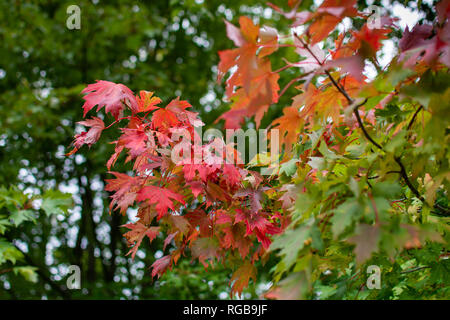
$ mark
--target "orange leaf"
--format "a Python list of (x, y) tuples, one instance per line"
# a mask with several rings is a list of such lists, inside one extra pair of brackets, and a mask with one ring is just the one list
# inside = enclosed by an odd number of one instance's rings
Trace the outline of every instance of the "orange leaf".
[(250, 279), (253, 279), (253, 281), (256, 281), (256, 267), (248, 261), (246, 261), (243, 265), (238, 268), (233, 274), (231, 279), (230, 282), (232, 282), (232, 289), (230, 295), (232, 298), (232, 295), (236, 293), (239, 295), (241, 295), (244, 288), (247, 287)]

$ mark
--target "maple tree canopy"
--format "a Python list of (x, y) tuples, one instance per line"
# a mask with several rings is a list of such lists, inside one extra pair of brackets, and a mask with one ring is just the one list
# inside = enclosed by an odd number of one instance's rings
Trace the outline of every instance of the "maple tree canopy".
[[(282, 8), (269, 4), (281, 18), (289, 20), (291, 27), (283, 31), (257, 24), (250, 17), (240, 16), (237, 26), (225, 20), (226, 34), (236, 48), (219, 51), (218, 82), (225, 81), (225, 95), (231, 107), (217, 120), (229, 129), (239, 128), (250, 118), (259, 126), (271, 107), (279, 102), (281, 95), (292, 94), (291, 104), (284, 106), (283, 114), (272, 122), (271, 127), (278, 130), (282, 152), (277, 163), (264, 163), (273, 170), (270, 176), (261, 175), (257, 166), (209, 161), (217, 156), (210, 150), (213, 142), (229, 149), (220, 139), (195, 146), (196, 128), (204, 125), (188, 102), (178, 98), (166, 103), (149, 91), (142, 91), (137, 95), (124, 85), (102, 80), (88, 86), (83, 90), (85, 102), (83, 106), (85, 120), (79, 123), (90, 129), (75, 136), (73, 154), (86, 144), (90, 146), (101, 140), (102, 132), (114, 126), (120, 128), (121, 134), (114, 143), (115, 150), (106, 167), (114, 177), (107, 180), (106, 190), (112, 192), (111, 208), (125, 214), (129, 207), (138, 207), (137, 221), (124, 225), (128, 230), (125, 234), (133, 258), (143, 240), (164, 239), (164, 255), (152, 264), (152, 276), (160, 277), (185, 257), (197, 260), (207, 269), (219, 263), (233, 270), (230, 283), (232, 296), (242, 293), (250, 280), (257, 281), (257, 263), (264, 263), (269, 255), (276, 255), (279, 260), (272, 270), (274, 284), (264, 297), (274, 299), (328, 298), (376, 298), (409, 297), (413, 290), (438, 297), (448, 297), (449, 269), (449, 217), (450, 74), (450, 0), (438, 2), (436, 22), (405, 29), (395, 55), (387, 65), (380, 65), (379, 58), (385, 40), (398, 30), (395, 18), (379, 17), (378, 24), (370, 24), (371, 13), (358, 10), (357, 1), (324, 0), (314, 12), (303, 10), (302, 1), (290, 1)], [(176, 164), (171, 157), (171, 150), (180, 142), (174, 137), (177, 130), (185, 130), (191, 137), (183, 145), (189, 149), (199, 148), (203, 156), (198, 164), (187, 160)], [(383, 269), (383, 291), (364, 290), (366, 267), (370, 265), (376, 265)], [(131, 165), (127, 173), (112, 171), (119, 158)], [(345, 18), (357, 19), (348, 30), (340, 27)], [(418, 275), (425, 284), (405, 282)], [(365, 70), (371, 66), (376, 74), (369, 76)], [(106, 113), (102, 118), (93, 116), (94, 111)], [(109, 113), (114, 119), (105, 125)], [(288, 61), (287, 56), (296, 57), (297, 61)]]

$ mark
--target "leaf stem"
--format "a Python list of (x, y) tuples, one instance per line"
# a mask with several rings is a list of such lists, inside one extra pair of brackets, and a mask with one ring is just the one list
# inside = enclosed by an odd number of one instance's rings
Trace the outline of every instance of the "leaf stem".
[(409, 131), (411, 128), (419, 112), (423, 109), (423, 105), (421, 105), (415, 112), (413, 116), (408, 125), (407, 130)]

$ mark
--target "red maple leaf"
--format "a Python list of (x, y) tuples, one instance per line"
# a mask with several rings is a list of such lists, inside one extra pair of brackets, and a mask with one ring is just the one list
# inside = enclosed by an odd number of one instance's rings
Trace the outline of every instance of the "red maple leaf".
[(277, 119), (272, 122), (272, 126), (277, 127), (281, 131), (279, 137), (283, 144), (285, 145), (286, 153), (290, 154), (292, 150), (292, 145), (297, 141), (299, 133), (300, 128), (304, 120), (300, 115), (297, 107), (290, 106), (283, 109), (283, 116)]
[(339, 58), (334, 60), (328, 61), (324, 66), (325, 70), (326, 68), (341, 67), (342, 71), (347, 72), (357, 81), (362, 82), (365, 78), (363, 74), (364, 69), (365, 65), (363, 57), (358, 54), (352, 56)]
[(358, 32), (354, 32), (353, 35), (357, 43), (359, 43), (359, 54), (364, 57), (371, 57), (375, 56), (380, 49), (382, 45), (381, 41), (387, 39), (386, 35), (392, 31), (384, 28), (369, 28), (367, 24), (364, 25)]
[(187, 233), (191, 227), (191, 226), (188, 220), (183, 216), (179, 215), (169, 214), (164, 217), (165, 221), (169, 223), (169, 225), (171, 225), (173, 230), (177, 230), (176, 232), (183, 234), (187, 234)]
[(167, 246), (168, 245), (169, 245), (176, 236), (178, 233), (179, 235), (179, 231), (176, 231), (176, 232), (169, 234), (164, 241), (163, 250), (165, 250)]
[(122, 84), (118, 84), (108, 81), (100, 80), (93, 84), (89, 84), (81, 93), (89, 93), (82, 98), (86, 100), (83, 106), (84, 113), (83, 116), (85, 117), (87, 113), (96, 105), (98, 105), (97, 112), (103, 107), (105, 107), (105, 111), (111, 113), (116, 120), (121, 116), (125, 104), (134, 112), (138, 112), (138, 107), (135, 96), (129, 88)]
[(151, 204), (155, 204), (155, 208), (158, 213), (158, 219), (164, 216), (168, 211), (168, 209), (174, 210), (173, 200), (177, 200), (179, 202), (185, 204), (183, 196), (168, 189), (150, 185), (144, 187), (138, 192), (136, 200), (139, 201), (147, 201)]
[(241, 17), (239, 21), (240, 25), (240, 29), (226, 21), (227, 33), (228, 37), (233, 41), (238, 48), (219, 52), (219, 55), (221, 60), (218, 66), (218, 81), (220, 81), (223, 77), (232, 67), (236, 66), (238, 68), (232, 74), (226, 82), (226, 95), (233, 102), (232, 109), (223, 115), (218, 119), (225, 119), (225, 128), (238, 128), (245, 118), (254, 116), (258, 127), (262, 117), (268, 108), (270, 104), (278, 101), (278, 83), (279, 75), (272, 72), (270, 62), (266, 57), (277, 49), (278, 36), (276, 30), (271, 28), (265, 27), (260, 30), (258, 25), (253, 24), (252, 20), (247, 17)]
[(154, 262), (151, 267), (152, 269), (152, 277), (158, 276), (158, 278), (167, 271), (171, 264), (171, 257), (170, 255), (166, 255), (159, 259)]
[(80, 134), (75, 135), (75, 139), (73, 143), (75, 148), (69, 153), (67, 155), (73, 154), (86, 143), (89, 147), (90, 146), (99, 140), (103, 129), (105, 128), (104, 123), (101, 118), (96, 117), (92, 117), (94, 118), (83, 121), (77, 123), (91, 128), (87, 132), (83, 132)]
[(199, 194), (203, 193), (205, 189), (205, 185), (200, 181), (190, 181), (186, 183), (189, 187), (190, 186), (192, 193), (193, 194), (195, 198), (197, 198)]
[(232, 289), (230, 293), (231, 298), (233, 294), (233, 293), (237, 293), (240, 296), (244, 288), (248, 286), (249, 281), (252, 277), (253, 281), (256, 281), (256, 267), (248, 261), (247, 261), (242, 265), (234, 272), (230, 281), (232, 283)]
[(231, 186), (237, 185), (241, 182), (243, 177), (242, 178), (241, 172), (236, 166), (229, 164), (224, 164), (223, 170), (223, 174), (226, 179), (227, 184)]
[(224, 235), (220, 237), (221, 245), (224, 249), (231, 248), (237, 250), (243, 259), (250, 253), (250, 249), (253, 245), (251, 238), (246, 236), (244, 232), (245, 232), (245, 226), (242, 224), (238, 224), (228, 225), (228, 224), (223, 227), (222, 231)]
[(152, 123), (155, 128), (158, 129), (160, 128), (165, 129), (171, 128), (176, 126), (179, 122), (177, 117), (176, 114), (169, 110), (161, 108), (154, 112), (152, 118)]
[(129, 245), (133, 245), (132, 249), (127, 253), (127, 255), (131, 254), (132, 259), (134, 259), (136, 253), (145, 236), (149, 238), (150, 242), (152, 242), (160, 232), (160, 227), (148, 227), (138, 221), (137, 223), (131, 223), (121, 226), (127, 228), (131, 230), (124, 234), (124, 237), (128, 240)]
[(148, 135), (147, 135), (143, 125), (135, 129), (125, 128), (121, 129), (123, 134), (119, 139), (120, 143), (129, 150), (129, 155), (130, 153), (131, 158), (135, 158), (146, 150), (147, 146)]
[(133, 177), (126, 174), (121, 173), (117, 172), (110, 172), (117, 177), (114, 179), (106, 179), (107, 184), (105, 187), (105, 191), (117, 191), (111, 196), (110, 211), (116, 203), (118, 208), (120, 208), (120, 213), (125, 214), (128, 207), (133, 204), (136, 197), (136, 190), (139, 188), (141, 179), (140, 177)]
[(137, 102), (138, 106), (138, 111), (141, 112), (145, 112), (154, 110), (160, 108), (156, 106), (162, 101), (159, 97), (153, 96), (153, 92), (146, 91), (142, 90), (141, 92), (140, 90), (140, 97), (136, 97)]
[(201, 236), (206, 237), (211, 235), (213, 226), (213, 222), (210, 215), (206, 214), (203, 210), (196, 210), (186, 214), (185, 216), (188, 220), (191, 226), (195, 227), (193, 228), (198, 228), (200, 235)]
[(186, 110), (188, 108), (192, 108), (191, 103), (190, 105), (188, 101), (180, 100), (178, 96), (176, 99), (174, 99), (167, 105), (166, 110), (170, 111), (176, 115), (179, 121), (183, 122), (187, 125), (191, 125), (195, 127), (203, 126), (205, 124), (197, 117), (198, 113)]
[(221, 225), (226, 224), (231, 225), (233, 221), (232, 216), (226, 211), (222, 209), (220, 209), (215, 212), (215, 220), (214, 220), (217, 225)]

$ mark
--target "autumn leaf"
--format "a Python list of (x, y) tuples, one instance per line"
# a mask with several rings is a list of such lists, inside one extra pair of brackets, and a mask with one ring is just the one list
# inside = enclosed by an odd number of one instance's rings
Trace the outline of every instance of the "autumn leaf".
[(162, 101), (159, 97), (153, 96), (153, 92), (143, 90), (141, 91), (140, 92), (140, 96), (136, 98), (137, 103), (139, 112), (146, 112), (158, 109), (157, 104), (158, 104)]
[(284, 144), (286, 149), (286, 153), (290, 154), (292, 147), (293, 143), (297, 141), (298, 134), (301, 127), (304, 121), (304, 119), (300, 117), (300, 114), (297, 108), (293, 106), (284, 108), (283, 112), (283, 116), (273, 121), (272, 126), (277, 128), (281, 131), (279, 135), (282, 144)]
[(379, 27), (381, 28), (376, 28), (370, 27), (366, 24), (357, 32), (353, 32), (354, 41), (356, 44), (352, 44), (351, 46), (358, 46), (358, 55), (364, 58), (371, 58), (375, 57), (377, 52), (381, 49), (382, 45), (382, 40), (388, 39), (386, 35), (392, 31), (390, 29)]
[(125, 128), (121, 129), (123, 133), (119, 139), (119, 143), (129, 150), (129, 155), (130, 153), (131, 158), (135, 158), (141, 154), (147, 149), (147, 145), (148, 135), (143, 127), (140, 127), (136, 129)]
[(250, 250), (253, 246), (253, 242), (251, 238), (245, 235), (245, 226), (241, 224), (225, 225), (222, 229), (223, 235), (220, 239), (221, 246), (226, 249), (231, 248), (238, 251), (240, 255), (243, 259), (249, 254)]
[(185, 217), (194, 228), (198, 228), (200, 236), (205, 237), (210, 236), (212, 232), (212, 230), (213, 222), (211, 216), (207, 214), (202, 210), (193, 210), (195, 211), (188, 212), (185, 216)]
[(229, 214), (226, 210), (220, 209), (216, 211), (215, 214), (214, 220), (217, 225), (230, 225), (233, 223), (233, 219), (231, 214)]
[(166, 110), (171, 112), (175, 114), (179, 121), (183, 122), (187, 125), (191, 125), (194, 127), (199, 127), (205, 125), (198, 117), (198, 113), (187, 110), (188, 108), (192, 108), (191, 103), (190, 105), (188, 101), (182, 100), (178, 97), (174, 99), (167, 105)]
[(111, 113), (116, 120), (121, 116), (124, 106), (128, 106), (133, 112), (138, 112), (138, 106), (133, 92), (123, 84), (117, 84), (108, 81), (100, 80), (93, 84), (89, 84), (81, 93), (89, 93), (82, 98), (86, 101), (83, 106), (84, 111), (83, 116), (85, 117), (87, 113), (97, 104), (97, 112), (103, 107), (105, 107), (105, 111)]
[(191, 245), (192, 256), (199, 259), (199, 261), (203, 264), (206, 269), (209, 264), (208, 262), (212, 263), (213, 259), (217, 257), (218, 253), (218, 245), (217, 241), (213, 238), (199, 238), (194, 241)]
[(167, 249), (166, 248), (179, 233), (179, 231), (176, 231), (176, 232), (169, 234), (164, 241), (164, 243), (163, 250)]
[[(443, 289), (428, 279), (442, 278), (446, 268), (434, 266), (445, 260), (445, 218), (448, 212), (447, 185), (447, 137), (448, 78), (446, 66), (450, 65), (449, 0), (439, 2), (435, 22), (429, 21), (404, 32), (397, 55), (387, 64), (379, 65), (384, 40), (395, 38), (391, 33), (396, 18), (380, 17), (381, 26), (369, 26), (370, 13), (356, 9), (368, 9), (355, 0), (324, 0), (317, 8), (309, 2), (289, 0), (287, 12), (274, 5), (269, 5), (292, 25), (279, 32), (270, 26), (261, 27), (248, 17), (239, 17), (239, 27), (225, 20), (226, 34), (236, 48), (219, 52), (218, 81), (226, 76), (225, 97), (231, 109), (215, 118), (225, 121), (225, 128), (238, 128), (252, 120), (258, 129), (264, 116), (277, 116), (268, 128), (279, 131), (269, 135), (269, 140), (280, 139), (284, 156), (278, 164), (279, 150), (264, 151), (255, 159), (265, 158), (264, 164), (274, 169), (271, 176), (265, 176), (240, 164), (222, 163), (224, 154), (236, 160), (241, 156), (233, 145), (217, 137), (197, 146), (196, 141), (202, 138), (195, 128), (204, 125), (188, 101), (175, 98), (164, 107), (153, 92), (141, 91), (137, 97), (125, 86), (104, 81), (89, 85), (85, 90), (84, 115), (96, 105), (117, 119), (109, 127), (116, 125), (121, 133), (112, 144), (116, 147), (107, 164), (108, 169), (121, 159), (120, 155), (125, 149), (128, 174), (113, 172), (115, 179), (108, 179), (105, 190), (112, 192), (110, 208), (119, 208), (123, 215), (131, 205), (137, 208), (136, 222), (125, 225), (129, 230), (125, 233), (133, 259), (145, 236), (151, 241), (162, 232), (162, 249), (171, 253), (152, 263), (152, 276), (160, 276), (185, 256), (197, 259), (206, 268), (216, 260), (234, 271), (230, 281), (231, 293), (241, 295), (251, 278), (256, 283), (256, 262), (265, 263), (274, 254), (279, 255), (271, 271), (273, 286), (265, 296), (270, 299), (339, 298), (380, 298), (380, 292), (360, 290), (360, 278), (355, 277), (356, 268), (377, 252), (377, 262), (402, 289), (382, 293), (383, 298), (395, 299), (414, 296), (415, 289), (411, 279), (421, 278), (430, 298), (441, 298)], [(96, 143), (105, 125), (99, 117), (81, 122), (91, 129), (75, 136), (75, 151), (84, 144)], [(174, 150), (185, 154), (186, 150), (199, 152), (203, 157), (176, 162), (171, 156)], [(404, 276), (399, 270), (411, 263), (427, 268), (412, 269), (416, 277)], [(14, 203), (14, 209), (31, 214), (31, 204)], [(345, 33), (334, 29), (348, 17), (355, 23), (345, 24)], [(374, 66), (374, 75), (364, 77), (366, 61)], [(181, 142), (177, 138), (180, 132), (188, 132), (191, 138)], [(0, 219), (0, 229), (9, 225)], [(249, 167), (262, 165), (251, 160)], [(0, 190), (0, 207), (2, 202), (4, 192)], [(291, 97), (292, 105), (283, 105)], [(280, 93), (279, 81), (285, 86)], [(296, 63), (289, 61), (298, 55)]]
[(449, 47), (450, 41), (450, 37), (448, 36), (450, 28), (450, 24), (448, 22), (443, 28), (438, 31), (436, 35), (433, 36), (433, 27), (430, 25), (416, 25), (411, 31), (407, 28), (400, 42), (400, 48), (402, 52), (398, 59), (404, 63), (406, 67), (414, 67), (418, 61), (422, 60), (431, 65), (434, 61), (439, 61), (447, 66), (450, 66), (450, 51)]
[(189, 186), (194, 197), (196, 198), (202, 193), (205, 191), (205, 185), (200, 181), (188, 181), (187, 184)]
[[(277, 34), (275, 30), (266, 26), (260, 31), (259, 27), (246, 17), (241, 17), (239, 21), (240, 23), (240, 29), (226, 21), (227, 35), (235, 44), (239, 48), (218, 52), (221, 59), (218, 68), (219, 69), (218, 78), (219, 82), (223, 77), (232, 67), (237, 66), (237, 70), (233, 73), (227, 81), (226, 95), (233, 101), (232, 109), (223, 115), (220, 119), (225, 119), (226, 123), (226, 128), (238, 128), (245, 117), (256, 116), (257, 127), (258, 126), (264, 113), (270, 104), (278, 101), (278, 74), (271, 72), (270, 61), (264, 58), (268, 55), (274, 52), (277, 47)], [(258, 46), (262, 47), (257, 57)]]
[(166, 109), (160, 108), (153, 113), (152, 119), (152, 123), (156, 129), (162, 129), (160, 128), (167, 129), (176, 126), (179, 122), (177, 117), (176, 114), (171, 111)]
[(259, 27), (252, 22), (250, 18), (246, 17), (240, 17), (239, 21), (240, 25), (240, 29), (226, 21), (227, 31), (227, 35), (235, 44), (238, 48), (231, 51), (226, 51), (221, 54), (219, 53), (224, 59), (224, 63), (219, 63), (219, 81), (229, 69), (236, 64), (238, 68), (237, 72), (230, 77), (227, 82), (227, 94), (229, 97), (233, 86), (238, 86), (241, 82), (247, 93), (249, 89), (251, 79), (255, 76), (254, 72), (258, 72), (256, 56), (257, 46), (257, 40), (259, 32)]
[(317, 10), (309, 19), (313, 21), (309, 27), (308, 32), (311, 38), (311, 44), (314, 44), (322, 40), (329, 35), (330, 32), (334, 30), (338, 23), (345, 17), (352, 17), (356, 15), (358, 11), (354, 7), (356, 3), (356, 0), (325, 0), (320, 6)]
[(160, 227), (147, 227), (141, 223), (137, 222), (136, 224), (131, 223), (121, 226), (127, 228), (131, 230), (124, 234), (124, 236), (127, 240), (130, 245), (133, 245), (132, 249), (127, 253), (127, 255), (131, 254), (132, 259), (134, 259), (135, 255), (145, 236), (147, 236), (151, 243), (155, 239), (160, 232)]
[(151, 186), (144, 186), (137, 194), (136, 201), (147, 201), (151, 204), (155, 204), (155, 208), (158, 213), (158, 220), (168, 213), (168, 209), (174, 210), (174, 206), (173, 201), (175, 200), (183, 204), (185, 203), (183, 196), (172, 191), (168, 189), (149, 185)]
[(326, 59), (324, 52), (317, 43), (309, 46), (305, 46), (304, 42), (300, 40), (297, 35), (294, 39), (294, 43), (296, 47), (296, 52), (304, 59), (296, 63), (291, 64), (302, 68), (305, 73), (307, 73), (319, 69), (325, 61)]
[(276, 29), (266, 26), (262, 26), (264, 27), (260, 29), (259, 34), (259, 46), (261, 46), (262, 47), (258, 54), (259, 58), (262, 58), (271, 54), (278, 50), (278, 33)]
[(258, 187), (257, 189), (251, 188), (248, 187), (237, 191), (234, 195), (233, 197), (235, 198), (246, 197), (250, 200), (250, 205), (251, 211), (252, 213), (256, 213), (260, 210), (262, 209), (261, 201), (263, 198), (263, 192), (268, 189), (264, 187)]
[(104, 180), (108, 183), (105, 188), (106, 191), (116, 191), (111, 197), (110, 209), (111, 211), (116, 204), (116, 208), (120, 208), (120, 213), (125, 214), (129, 206), (133, 204), (136, 198), (136, 192), (140, 182), (140, 177), (132, 177), (126, 174), (121, 173), (117, 172), (110, 172), (117, 177), (114, 179), (110, 179)]
[(278, 84), (279, 74), (270, 72), (270, 65), (268, 61), (261, 62), (259, 69), (261, 71), (261, 75), (252, 78), (248, 84), (248, 91), (243, 88), (239, 88), (230, 96), (233, 103), (230, 110), (222, 115), (219, 119), (225, 119), (225, 127), (231, 129), (236, 129), (240, 127), (246, 117), (251, 117), (255, 116), (255, 121), (258, 128), (262, 118), (271, 104), (277, 102), (279, 97), (278, 92), (280, 88)]
[(190, 225), (189, 221), (183, 216), (182, 216), (171, 214), (164, 216), (169, 223), (171, 225), (182, 234), (186, 234), (189, 230), (191, 226)]
[(263, 296), (268, 299), (290, 300), (294, 300), (305, 299), (306, 295), (309, 290), (308, 283), (304, 272), (297, 272), (291, 274), (287, 277), (281, 281), (268, 292)]
[(243, 46), (246, 42), (246, 41), (241, 32), (238, 28), (231, 23), (226, 20), (224, 20), (226, 27), (226, 33), (228, 38), (233, 41), (236, 46), (239, 47)]
[(166, 255), (161, 258), (157, 259), (152, 265), (151, 267), (152, 269), (152, 277), (153, 277), (157, 276), (158, 278), (167, 271), (167, 270), (171, 265), (171, 257), (170, 255)]
[(90, 146), (98, 141), (102, 132), (105, 127), (103, 120), (97, 117), (92, 117), (94, 118), (83, 121), (77, 123), (91, 128), (87, 132), (83, 132), (80, 134), (75, 135), (75, 139), (73, 143), (75, 148), (69, 153), (66, 155), (70, 155), (74, 153), (79, 149), (85, 144)]
[(322, 40), (327, 37), (330, 32), (334, 30), (334, 29), (341, 20), (340, 17), (329, 14), (322, 14), (317, 17), (314, 22), (308, 29), (308, 32), (311, 38), (313, 44), (318, 42)]
[(380, 228), (379, 226), (373, 226), (365, 224), (360, 224), (357, 228), (356, 235), (348, 239), (348, 241), (356, 245), (354, 250), (356, 257), (356, 261), (359, 265), (370, 258), (373, 252), (378, 251)]
[(238, 268), (233, 274), (230, 281), (232, 284), (232, 289), (230, 293), (231, 298), (233, 294), (241, 295), (244, 288), (247, 287), (250, 279), (253, 279), (254, 283), (256, 280), (256, 267), (248, 261), (244, 261), (246, 262)]
[(342, 71), (347, 72), (357, 81), (362, 82), (366, 78), (363, 74), (364, 69), (365, 65), (364, 60), (360, 55), (354, 55), (349, 57), (344, 57), (329, 61), (324, 65), (325, 69), (337, 67), (341, 67)]
[(422, 46), (426, 44), (426, 40), (432, 35), (433, 27), (430, 25), (425, 24), (423, 25), (417, 25), (410, 31), (408, 26), (407, 26), (399, 43), (399, 47), (402, 51), (406, 51), (412, 49)]

